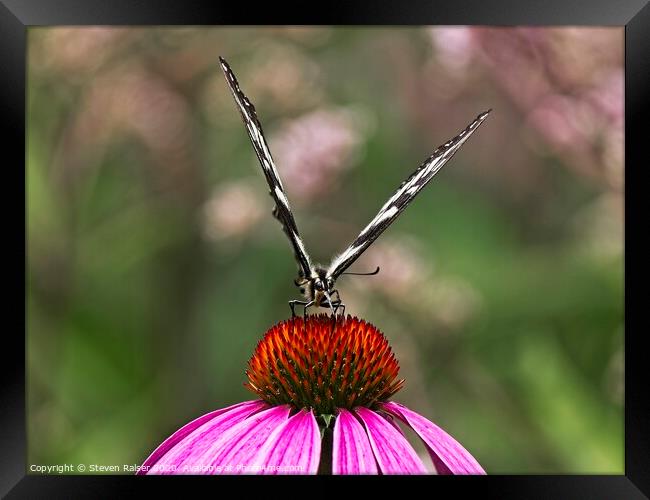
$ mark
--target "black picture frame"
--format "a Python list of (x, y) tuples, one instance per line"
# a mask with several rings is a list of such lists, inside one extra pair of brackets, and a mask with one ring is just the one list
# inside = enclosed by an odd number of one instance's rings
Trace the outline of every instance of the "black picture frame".
[[(414, 0), (408, 2), (357, 0), (339, 4), (256, 3), (254, 7), (240, 2), (138, 0), (0, 0), (0, 107), (2, 111), (5, 189), (3, 198), (5, 222), (14, 222), (25, 230), (26, 193), (25, 188), (25, 104), (27, 27), (44, 25), (331, 25), (565, 25), (625, 26), (625, 156), (626, 160), (625, 221), (625, 386), (625, 475), (594, 476), (549, 476), (421, 477), (408, 480), (428, 482), (417, 485), (439, 495), (442, 487), (455, 495), (476, 494), (486, 497), (511, 498), (584, 498), (623, 499), (646, 498), (650, 493), (650, 392), (646, 386), (650, 370), (642, 344), (648, 321), (644, 316), (642, 301), (646, 298), (642, 265), (648, 245), (637, 237), (647, 226), (639, 192), (643, 187), (641, 176), (649, 161), (642, 151), (644, 138), (643, 123), (649, 115), (646, 96), (650, 87), (650, 7), (647, 0), (548, 0), (544, 1)], [(18, 328), (4, 327), (2, 361), (5, 373), (2, 383), (0, 410), (0, 494), (15, 498), (40, 498), (115, 497), (119, 495), (151, 493), (151, 488), (184, 488), (186, 480), (197, 484), (198, 478), (157, 479), (126, 476), (39, 476), (26, 474), (25, 343)], [(277, 481), (297, 481), (302, 495), (322, 486), (312, 481), (325, 481), (323, 488), (347, 488), (353, 478), (284, 478), (270, 481), (254, 477), (241, 478), (227, 477), (207, 487), (228, 488), (245, 483), (272, 490), (280, 485)], [(19, 266), (10, 266), (6, 260), (3, 271), (6, 296), (17, 297), (13, 284), (26, 283), (27, 263), (21, 278)], [(26, 239), (6, 230), (6, 248), (11, 256), (26, 255)], [(5, 309), (26, 330), (26, 306), (23, 293), (23, 307), (5, 302)], [(372, 478), (384, 487), (389, 478)]]

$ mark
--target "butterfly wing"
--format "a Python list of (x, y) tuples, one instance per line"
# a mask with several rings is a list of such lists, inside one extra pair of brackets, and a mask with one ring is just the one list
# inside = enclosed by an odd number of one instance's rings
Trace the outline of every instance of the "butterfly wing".
[(289, 239), (293, 248), (295, 257), (303, 276), (309, 276), (311, 272), (311, 263), (300, 236), (286, 195), (263, 133), (261, 125), (257, 117), (254, 106), (241, 90), (235, 76), (227, 62), (220, 57), (220, 64), (239, 110), (270, 189), (270, 194), (276, 203), (272, 214), (281, 222), (284, 231)]
[(333, 260), (328, 270), (328, 275), (334, 279), (338, 278), (402, 212), (422, 189), (451, 158), (487, 117), (491, 109), (480, 115), (466, 128), (457, 136), (437, 148), (432, 155), (423, 162), (400, 186), (379, 211), (369, 224), (365, 227), (351, 245), (342, 253)]

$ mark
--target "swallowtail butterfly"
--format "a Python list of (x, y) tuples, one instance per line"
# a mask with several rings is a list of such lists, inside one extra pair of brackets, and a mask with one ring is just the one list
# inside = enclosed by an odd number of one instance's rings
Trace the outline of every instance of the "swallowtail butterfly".
[[(289, 304), (293, 315), (295, 315), (295, 305), (302, 305), (305, 311), (312, 306), (329, 308), (335, 316), (339, 308), (344, 312), (345, 307), (335, 286), (337, 279), (343, 274), (362, 274), (360, 273), (344, 273), (377, 238), (402, 212), (422, 189), (438, 172), (485, 120), (491, 110), (482, 113), (458, 135), (438, 147), (400, 186), (347, 249), (333, 259), (328, 268), (312, 263), (301, 238), (286, 195), (253, 105), (241, 90), (237, 80), (229, 65), (223, 58), (219, 58), (226, 79), (240, 113), (270, 189), (270, 194), (276, 203), (272, 213), (280, 222), (292, 246), (299, 270), (299, 275), (294, 281), (306, 300), (290, 300)], [(379, 271), (379, 267), (375, 272), (365, 274), (375, 274)]]

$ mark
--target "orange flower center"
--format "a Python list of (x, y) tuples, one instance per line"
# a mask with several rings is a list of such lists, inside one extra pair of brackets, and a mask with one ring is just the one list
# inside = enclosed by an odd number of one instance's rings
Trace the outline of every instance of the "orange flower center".
[(246, 372), (248, 379), (247, 387), (271, 405), (290, 404), (295, 408), (312, 408), (317, 415), (335, 414), (336, 408), (371, 407), (389, 398), (403, 386), (403, 380), (397, 380), (399, 366), (384, 335), (374, 326), (362, 320), (348, 316), (334, 318), (327, 315), (313, 315), (306, 318), (296, 317), (279, 323), (272, 327), (258, 344)]

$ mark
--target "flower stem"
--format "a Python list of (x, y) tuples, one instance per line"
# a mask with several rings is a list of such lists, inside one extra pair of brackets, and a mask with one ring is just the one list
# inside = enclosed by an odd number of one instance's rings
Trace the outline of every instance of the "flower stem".
[(323, 430), (323, 435), (321, 443), (321, 454), (319, 466), (317, 474), (320, 475), (332, 475), (332, 459), (333, 437), (333, 430), (329, 426)]

